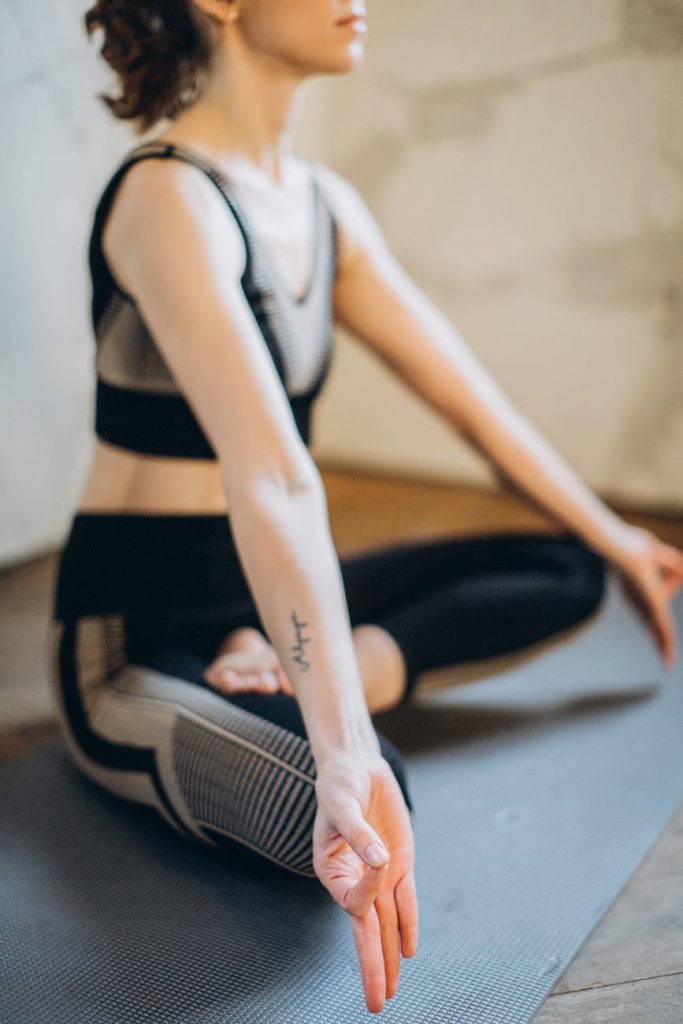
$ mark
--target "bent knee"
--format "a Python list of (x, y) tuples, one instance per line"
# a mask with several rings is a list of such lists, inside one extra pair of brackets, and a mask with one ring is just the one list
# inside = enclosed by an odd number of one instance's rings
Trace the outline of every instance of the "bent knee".
[(600, 554), (592, 549), (579, 538), (567, 537), (565, 543), (566, 571), (566, 589), (571, 598), (577, 615), (586, 616), (595, 611), (601, 604), (605, 593), (607, 573), (607, 562)]

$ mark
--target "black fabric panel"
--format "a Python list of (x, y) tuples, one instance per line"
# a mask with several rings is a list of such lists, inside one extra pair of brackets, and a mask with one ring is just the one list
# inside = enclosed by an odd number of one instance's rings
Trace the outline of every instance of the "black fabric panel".
[(181, 395), (148, 392), (115, 387), (98, 378), (96, 389), (95, 433), (103, 440), (122, 448), (152, 455), (170, 455), (182, 458), (216, 459), (216, 453), (186, 401)]
[(223, 514), (192, 514), (78, 513), (74, 516), (60, 559), (55, 583), (54, 604), (55, 617), (64, 618), (74, 615), (95, 615), (128, 610), (151, 611), (156, 608), (201, 610), (231, 607), (252, 597), (241, 565), (229, 518)]
[[(152, 455), (215, 460), (217, 456), (213, 447), (184, 397), (180, 395), (147, 392), (116, 387), (98, 379), (96, 386), (95, 434), (110, 444), (129, 450)], [(311, 399), (308, 395), (289, 400), (295, 422), (303, 442), (308, 445), (310, 441), (310, 423)]]

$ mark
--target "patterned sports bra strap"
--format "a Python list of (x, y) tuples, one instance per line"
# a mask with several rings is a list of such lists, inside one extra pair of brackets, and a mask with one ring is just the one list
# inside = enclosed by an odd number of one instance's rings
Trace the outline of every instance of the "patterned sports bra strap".
[(172, 143), (167, 143), (151, 140), (131, 150), (122, 165), (121, 169), (138, 160), (148, 156), (159, 156), (163, 158), (175, 158), (194, 165), (204, 172), (218, 189), (234, 215), (244, 239), (245, 244), (249, 252), (249, 238), (244, 219), (235, 199), (230, 193), (230, 184), (226, 176), (207, 160), (195, 153)]
[[(113, 284), (120, 293), (134, 305), (134, 301), (113, 278), (101, 248), (101, 236), (104, 224), (119, 183), (129, 167), (140, 160), (152, 156), (180, 159), (193, 164), (205, 173), (220, 192), (231, 211), (243, 238), (246, 251), (246, 264), (245, 273), (249, 274), (253, 258), (251, 241), (246, 225), (246, 219), (229, 193), (229, 186), (223, 175), (215, 168), (192, 152), (182, 151), (176, 145), (150, 140), (129, 151), (120, 163), (101, 196), (95, 213), (89, 246), (89, 258), (92, 276), (95, 283), (91, 305), (91, 317), (95, 331), (107, 303), (110, 289)], [(99, 282), (106, 281), (104, 288)]]

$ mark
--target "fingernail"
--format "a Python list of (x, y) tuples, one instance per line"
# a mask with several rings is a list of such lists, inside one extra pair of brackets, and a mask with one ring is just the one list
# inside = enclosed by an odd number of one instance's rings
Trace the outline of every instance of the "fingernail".
[(377, 866), (387, 859), (387, 853), (378, 843), (372, 843), (367, 850), (367, 859), (372, 866)]

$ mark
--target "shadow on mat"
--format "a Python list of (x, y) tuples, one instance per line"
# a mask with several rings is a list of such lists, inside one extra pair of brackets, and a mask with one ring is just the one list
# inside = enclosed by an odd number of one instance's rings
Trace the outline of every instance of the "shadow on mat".
[(621, 693), (584, 695), (555, 706), (531, 710), (511, 704), (506, 706), (498, 702), (494, 708), (489, 704), (474, 705), (468, 697), (468, 703), (461, 705), (433, 705), (416, 703), (408, 709), (391, 709), (373, 716), (373, 721), (398, 748), (402, 754), (407, 755), (458, 747), (477, 742), (486, 737), (494, 738), (506, 734), (537, 733), (540, 723), (549, 729), (563, 727), (572, 720), (602, 715), (609, 716), (616, 708), (638, 704), (652, 698), (659, 686), (647, 685)]
[[(59, 737), (52, 737), (10, 767), (21, 771), (21, 798), (11, 800), (12, 879), (5, 877), (4, 884), (15, 892), (31, 891), (34, 910), (22, 901), (23, 932), (33, 933), (40, 923), (41, 950), (59, 949), (59, 974), (66, 987), (59, 993), (59, 1012), (70, 1006), (75, 1018), (86, 1008), (90, 1020), (112, 1020), (112, 995), (135, 1012), (135, 1020), (169, 1021), (214, 1019), (211, 1014), (219, 1004), (224, 1012), (241, 1011), (286, 988), (311, 969), (324, 976), (328, 966), (320, 961), (335, 943), (351, 944), (345, 919), (318, 880), (289, 873), (239, 843), (227, 852), (194, 842), (175, 832), (153, 808), (137, 804), (100, 788), (72, 763)], [(348, 959), (353, 964), (353, 948), (349, 945)]]
[[(70, 760), (60, 737), (53, 737), (5, 769), (1, 811), (12, 824), (3, 882), (11, 900), (15, 934), (27, 938), (40, 927), (40, 941), (31, 951), (30, 965), (15, 961), (13, 980), (16, 1002), (40, 998), (40, 985), (59, 992), (61, 1019), (163, 1021), (168, 1024), (202, 1020), (265, 1020), (288, 1007), (296, 1006), (297, 1019), (326, 1019), (326, 996), (334, 1006), (339, 993), (361, 995), (349, 922), (317, 879), (296, 876), (237, 843), (234, 851), (215, 850), (182, 837), (152, 809), (113, 795), (84, 776)], [(624, 692), (590, 693), (563, 700), (559, 695), (552, 706), (521, 707), (512, 694), (490, 702), (454, 694), (461, 704), (416, 704), (373, 716), (408, 760), (411, 753), (450, 750), (455, 754), (483, 740), (558, 732), (572, 724), (618, 716), (619, 711), (653, 699), (659, 687), (639, 685)], [(457, 887), (457, 906), (462, 907), (462, 879), (452, 882), (431, 906), (439, 922), (454, 912), (453, 884)]]

